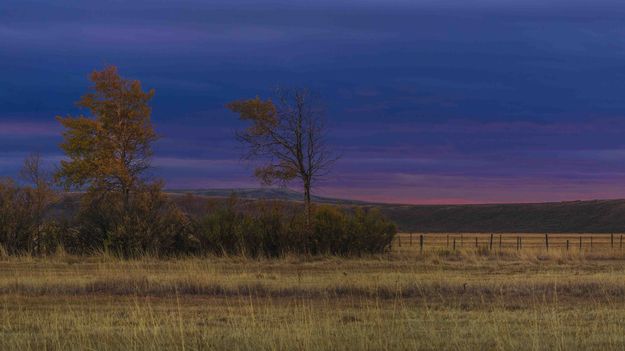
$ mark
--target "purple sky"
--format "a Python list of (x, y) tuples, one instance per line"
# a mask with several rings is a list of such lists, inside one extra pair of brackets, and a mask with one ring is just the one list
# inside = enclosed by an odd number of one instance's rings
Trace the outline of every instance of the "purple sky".
[(140, 79), (145, 86), (156, 90), (153, 119), (162, 138), (155, 147), (154, 175), (165, 179), (169, 188), (257, 187), (250, 165), (240, 161), (240, 152), (232, 133), (241, 124), (222, 106), (233, 99), (266, 95), (275, 85), (308, 86), (319, 92), (326, 104), (331, 144), (343, 156), (330, 177), (321, 184), (316, 194), (367, 200), (413, 203), (533, 202), (625, 197), (625, 5), (618, 1), (456, 0), (272, 1), (233, 0), (131, 1), (5, 0), (0, 3), (0, 176), (16, 176), (21, 162), (29, 152), (41, 152), (50, 164), (62, 159), (58, 146), (60, 129), (53, 116), (78, 113), (74, 103), (86, 90), (88, 72), (115, 63), (125, 77)]

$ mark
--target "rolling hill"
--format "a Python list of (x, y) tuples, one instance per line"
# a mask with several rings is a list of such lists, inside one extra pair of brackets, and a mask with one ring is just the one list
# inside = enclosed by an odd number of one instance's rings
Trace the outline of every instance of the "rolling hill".
[(380, 205), (381, 210), (391, 219), (396, 222), (401, 230), (406, 231), (433, 232), (523, 232), (554, 233), (559, 232), (590, 233), (625, 232), (625, 200), (595, 200), (593, 201), (581, 201), (550, 203), (520, 204), (464, 205), (421, 205)]
[[(457, 205), (409, 205), (374, 203), (325, 197), (314, 197), (314, 201), (318, 203), (374, 208), (378, 208), (396, 223), (401, 231), (428, 232), (540, 232), (583, 232), (588, 233), (625, 232), (625, 200), (604, 200), (517, 204)], [(301, 201), (302, 195), (298, 192), (280, 188), (251, 188), (243, 189), (170, 190), (169, 193), (180, 194), (189, 193), (209, 197), (227, 197), (234, 193), (240, 198), (251, 199), (272, 199), (288, 201)]]
[[(209, 197), (228, 197), (234, 194), (238, 197), (244, 199), (259, 199), (272, 200), (295, 201), (302, 201), (303, 197), (302, 193), (286, 188), (229, 188), (225, 189), (181, 189), (167, 190), (168, 193), (177, 194), (191, 194)], [(370, 205), (371, 203), (355, 200), (350, 200), (333, 198), (316, 196), (312, 196), (312, 200), (317, 203), (344, 205)]]

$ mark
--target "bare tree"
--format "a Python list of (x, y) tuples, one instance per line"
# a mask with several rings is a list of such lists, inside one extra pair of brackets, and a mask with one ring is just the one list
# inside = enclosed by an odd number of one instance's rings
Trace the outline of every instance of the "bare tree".
[(287, 183), (294, 180), (299, 180), (304, 190), (304, 199), (307, 224), (311, 221), (311, 190), (318, 180), (326, 174), (337, 159), (330, 151), (326, 139), (326, 128), (324, 123), (323, 112), (319, 102), (308, 89), (276, 89), (275, 102), (271, 99), (263, 100), (258, 97), (253, 99), (233, 101), (226, 106), (239, 115), (240, 120), (252, 122), (249, 127), (237, 133), (237, 138), (247, 149), (246, 157), (250, 159), (261, 160), (262, 164), (255, 171), (255, 176), (267, 185), (277, 182)]
[(42, 159), (39, 153), (31, 153), (24, 161), (20, 174), (22, 180), (30, 185), (22, 189), (24, 193), (23, 199), (26, 203), (25, 206), (28, 210), (30, 221), (32, 222), (27, 243), (29, 252), (38, 250), (46, 214), (48, 210), (58, 199), (58, 195), (53, 188), (53, 180), (52, 173), (44, 167)]
[(20, 175), (23, 180), (29, 183), (34, 187), (48, 187), (51, 182), (51, 176), (50, 172), (44, 169), (42, 163), (41, 155), (38, 153), (31, 153), (24, 161), (22, 169), (20, 171)]

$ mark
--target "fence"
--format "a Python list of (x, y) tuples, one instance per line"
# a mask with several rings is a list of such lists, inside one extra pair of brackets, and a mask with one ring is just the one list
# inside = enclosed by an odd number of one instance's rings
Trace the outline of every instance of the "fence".
[(467, 248), (479, 248), (491, 250), (511, 249), (518, 250), (527, 249), (562, 250), (570, 251), (575, 250), (591, 251), (596, 250), (624, 250), (623, 233), (598, 234), (555, 234), (517, 233), (448, 233), (400, 233), (395, 238), (392, 245), (394, 249), (403, 251), (407, 249), (416, 250), (422, 253), (425, 249), (446, 248), (452, 250)]

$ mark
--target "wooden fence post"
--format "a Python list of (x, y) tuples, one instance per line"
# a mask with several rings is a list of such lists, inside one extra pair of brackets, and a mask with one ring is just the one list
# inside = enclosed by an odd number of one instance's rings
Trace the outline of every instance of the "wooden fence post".
[(521, 250), (523, 248), (522, 243), (522, 237), (519, 237), (519, 244)]
[(519, 236), (517, 236), (516, 241), (516, 248), (518, 252), (520, 248), (520, 240)]
[(499, 248), (501, 251), (502, 247), (502, 234), (500, 234), (499, 237)]
[(546, 249), (548, 252), (549, 248), (549, 243), (548, 234), (545, 234), (545, 241)]
[(446, 238), (446, 246), (449, 247), (450, 245), (449, 235), (447, 235)]
[(456, 238), (453, 238), (453, 250), (455, 253), (456, 247)]
[(423, 234), (420, 234), (420, 253), (423, 254), (424, 239)]
[(593, 248), (593, 238), (594, 237), (590, 236), (590, 248), (591, 252)]
[(614, 247), (614, 235), (612, 232), (610, 236), (611, 244), (611, 249), (615, 248)]
[(581, 251), (582, 247), (582, 236), (580, 236), (579, 239), (579, 248)]
[(479, 238), (475, 237), (475, 247), (478, 248), (478, 239)]
[(620, 240), (619, 246), (622, 251), (623, 245), (623, 236), (621, 233), (620, 237), (619, 241)]
[(568, 253), (569, 250), (569, 241), (567, 238), (566, 243), (566, 249)]
[(489, 250), (492, 251), (493, 245), (493, 234), (491, 234), (490, 237), (489, 246)]

